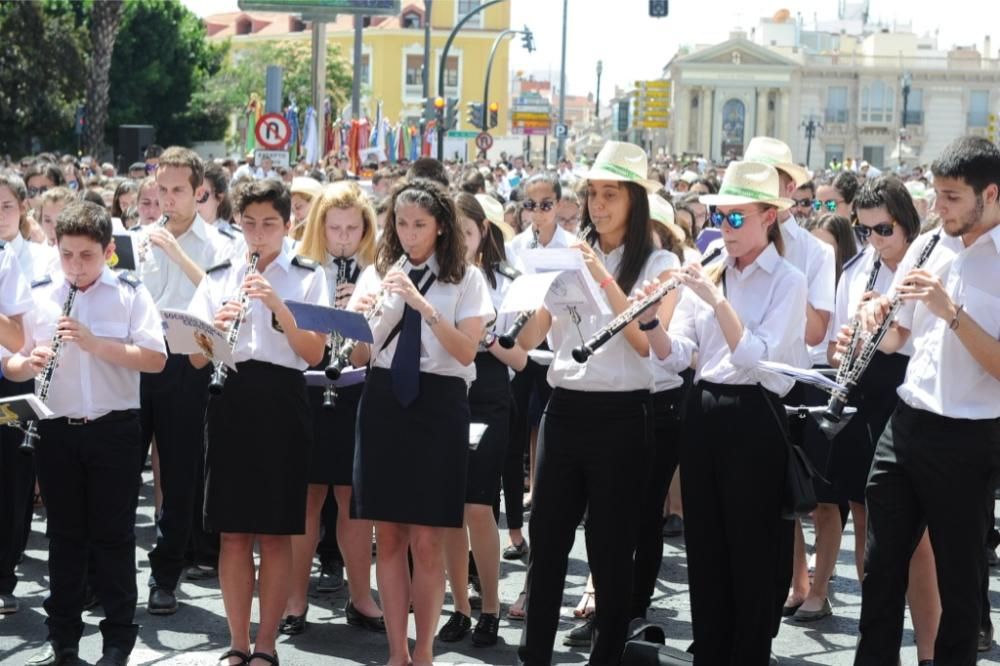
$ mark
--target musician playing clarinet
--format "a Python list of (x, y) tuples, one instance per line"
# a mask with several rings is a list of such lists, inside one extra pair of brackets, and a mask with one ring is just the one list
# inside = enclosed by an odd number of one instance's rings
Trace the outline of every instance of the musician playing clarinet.
[[(968, 136), (952, 142), (932, 165), (937, 213), (941, 216), (943, 233), (920, 269), (912, 268), (934, 235), (926, 234), (915, 241), (900, 264), (893, 282), (893, 294), (873, 300), (864, 311), (863, 324), (868, 333), (889, 323), (880, 350), (891, 354), (912, 340), (913, 354), (898, 393), (900, 400), (877, 445), (867, 487), (868, 533), (859, 642), (855, 665), (892, 664), (898, 656), (902, 631), (904, 597), (908, 564), (925, 524), (934, 550), (942, 611), (933, 657), (935, 665), (973, 664), (976, 660), (983, 579), (986, 575), (985, 544), (993, 484), (1000, 469), (1000, 150), (986, 139)], [(898, 296), (902, 303), (894, 322), (884, 322), (892, 299)]]
[[(35, 455), (38, 482), (47, 511), (49, 595), (44, 603), (49, 631), (45, 646), (26, 662), (33, 665), (75, 663), (84, 624), (81, 619), (89, 555), (95, 560), (94, 588), (106, 616), (99, 626), (103, 637), (102, 666), (125, 665), (134, 646), (138, 630), (134, 617), (136, 605), (135, 504), (140, 485), (142, 442), (138, 415), (140, 372), (155, 373), (165, 368), (166, 352), (161, 320), (151, 295), (132, 273), (115, 274), (105, 263), (114, 251), (111, 220), (104, 208), (88, 202), (69, 203), (58, 218), (55, 229), (62, 270), (35, 282), (35, 309), (26, 318), (25, 348), (4, 362), (4, 373), (19, 382), (35, 377), (49, 382), (46, 401), (55, 418), (38, 421)], [(59, 340), (58, 362), (53, 361), (53, 340)]]
[[(215, 385), (222, 381), (220, 394), (209, 397), (206, 432), (205, 528), (220, 533), (219, 577), (230, 633), (230, 648), (219, 661), (224, 664), (278, 664), (275, 642), (281, 617), (290, 588), (292, 558), (291, 535), (305, 533), (308, 464), (313, 432), (303, 371), (323, 359), (325, 336), (298, 328), (285, 299), (325, 305), (329, 302), (325, 275), (316, 262), (289, 252), (283, 242), (290, 223), (290, 193), (280, 181), (260, 180), (245, 186), (238, 201), (248, 255), (208, 269), (189, 306), (190, 313), (212, 321), (223, 332), (239, 325), (232, 352), (238, 372), (222, 373), (216, 368)], [(254, 650), (250, 652), (250, 621), (255, 579), (254, 544), (259, 542), (261, 559), (258, 581), (260, 617)], [(203, 355), (191, 355), (191, 364), (203, 368), (210, 360)]]
[(608, 142), (587, 174), (588, 192), (581, 228), (587, 239), (575, 243), (613, 315), (591, 315), (540, 308), (522, 331), (517, 344), (533, 350), (548, 334), (555, 356), (547, 374), (553, 389), (542, 419), (530, 531), (531, 550), (527, 586), (527, 618), (519, 654), (527, 666), (549, 665), (562, 601), (568, 555), (585, 509), (588, 513), (586, 528), (589, 561), (597, 595), (596, 628), (590, 659), (591, 664), (617, 664), (621, 656), (630, 615), (634, 551), (638, 526), (638, 507), (652, 458), (650, 436), (654, 379), (646, 336), (634, 321), (582, 364), (573, 358), (572, 351), (630, 305), (626, 295), (645, 281), (668, 278), (668, 270), (680, 265), (677, 256), (653, 247), (648, 195), (661, 185), (647, 179), (646, 153), (639, 147), (630, 143)]

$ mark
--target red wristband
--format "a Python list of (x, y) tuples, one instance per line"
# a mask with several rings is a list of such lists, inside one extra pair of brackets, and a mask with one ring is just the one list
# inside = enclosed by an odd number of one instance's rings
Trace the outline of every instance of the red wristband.
[(599, 287), (602, 291), (609, 285), (615, 281), (614, 277), (610, 275), (600, 282)]

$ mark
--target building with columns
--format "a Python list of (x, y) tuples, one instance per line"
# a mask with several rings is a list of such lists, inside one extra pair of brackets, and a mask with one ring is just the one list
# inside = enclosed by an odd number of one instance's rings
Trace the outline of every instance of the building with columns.
[[(671, 127), (649, 146), (652, 150), (703, 156), (717, 162), (740, 157), (751, 137), (765, 133), (791, 145), (796, 160), (815, 170), (849, 157), (881, 168), (930, 163), (950, 141), (966, 133), (997, 139), (996, 118), (1000, 111), (1000, 61), (987, 36), (982, 46), (937, 50), (936, 39), (866, 24), (868, 19), (838, 22), (839, 32), (803, 31), (801, 22), (780, 11), (773, 19), (764, 19), (752, 33), (734, 32), (726, 42), (678, 52), (663, 69), (663, 78), (672, 82)], [(847, 33), (854, 26), (861, 34)]]

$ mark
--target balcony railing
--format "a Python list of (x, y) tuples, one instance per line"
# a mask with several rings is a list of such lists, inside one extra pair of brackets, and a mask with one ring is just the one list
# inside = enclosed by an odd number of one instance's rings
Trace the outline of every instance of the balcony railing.
[(849, 111), (846, 109), (826, 109), (825, 114), (825, 121), (828, 123), (848, 123), (849, 119)]

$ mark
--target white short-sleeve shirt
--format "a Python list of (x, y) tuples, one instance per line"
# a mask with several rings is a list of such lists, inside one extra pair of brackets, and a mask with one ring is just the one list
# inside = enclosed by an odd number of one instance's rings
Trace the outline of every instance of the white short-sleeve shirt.
[[(104, 361), (95, 355), (82, 351), (75, 343), (64, 343), (61, 348), (58, 364), (54, 370), (46, 402), (56, 417), (65, 417), (94, 419), (112, 411), (140, 408), (140, 372)], [(131, 274), (117, 274), (106, 266), (97, 281), (86, 289), (77, 293), (69, 316), (87, 326), (93, 335), (166, 354), (162, 321), (148, 290)], [(37, 307), (26, 319), (26, 343), (22, 352), (28, 355), (35, 346), (50, 346), (71, 286), (61, 272), (39, 281), (32, 291)]]
[[(233, 355), (236, 362), (255, 360), (304, 371), (309, 364), (293, 350), (274, 313), (259, 300), (251, 299), (248, 305), (248, 313), (241, 325)], [(324, 272), (313, 262), (290, 254), (283, 250), (264, 270), (262, 274), (282, 300), (292, 300), (321, 305), (329, 305)], [(248, 268), (247, 257), (242, 257), (209, 272), (200, 284), (189, 305), (190, 313), (211, 322), (217, 312), (226, 302), (239, 299), (242, 284)]]
[[(480, 270), (467, 266), (462, 279), (456, 284), (446, 283), (436, 278), (424, 295), (444, 320), (456, 325), (463, 320), (475, 317), (482, 318), (484, 324), (494, 317), (494, 308), (485, 277)], [(475, 364), (463, 365), (443, 347), (431, 327), (422, 318), (421, 325), (420, 371), (445, 376), (461, 377), (470, 385), (476, 378)], [(373, 367), (390, 369), (398, 340), (398, 334), (386, 343), (387, 339), (402, 317), (405, 307), (402, 297), (396, 294), (383, 299), (381, 311), (370, 322), (373, 334)], [(360, 296), (379, 293), (382, 280), (373, 264), (363, 271), (348, 306), (352, 308)], [(427, 267), (436, 276), (439, 269), (436, 257), (432, 255), (425, 264), (418, 265), (406, 264), (405, 271)], [(430, 276), (426, 274), (418, 289), (426, 283)]]

